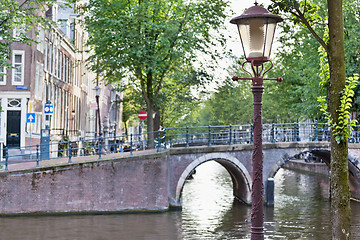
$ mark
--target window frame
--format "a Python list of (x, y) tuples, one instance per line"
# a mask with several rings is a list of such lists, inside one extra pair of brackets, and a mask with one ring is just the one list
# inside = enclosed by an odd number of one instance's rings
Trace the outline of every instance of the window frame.
[[(19, 50), (13, 50), (12, 53), (12, 67), (13, 65), (12, 74), (12, 85), (24, 85), (24, 81), (25, 65), (25, 51)], [(16, 82), (15, 79), (15, 73), (16, 69), (15, 65), (19, 63), (15, 63), (15, 56), (17, 55), (21, 55), (21, 80), (20, 82)]]
[[(4, 81), (0, 81), (0, 85), (6, 85), (7, 79), (7, 68), (4, 66), (0, 66), (0, 75), (1, 73), (0, 79), (2, 76), (3, 80)], [(1, 70), (2, 68), (3, 70), (3, 71)]]

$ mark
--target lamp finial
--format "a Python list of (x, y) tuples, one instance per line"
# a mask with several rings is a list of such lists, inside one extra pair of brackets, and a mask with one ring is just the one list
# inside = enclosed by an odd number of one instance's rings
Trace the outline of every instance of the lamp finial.
[(255, 0), (255, 6), (257, 6), (258, 5), (257, 0)]

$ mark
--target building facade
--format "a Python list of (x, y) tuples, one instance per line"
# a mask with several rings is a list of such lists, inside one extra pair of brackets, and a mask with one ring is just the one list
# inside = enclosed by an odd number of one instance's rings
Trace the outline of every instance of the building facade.
[[(46, 17), (50, 18), (56, 23), (49, 29), (39, 27), (27, 34), (37, 41), (30, 44), (13, 43), (11, 56), (9, 60), (14, 68), (6, 69), (0, 66), (0, 72), (5, 74), (0, 76), (0, 101), (2, 108), (0, 123), (0, 141), (8, 147), (23, 147), (40, 143), (40, 134), (47, 124), (44, 109), (45, 103), (51, 103), (54, 109), (50, 119), (51, 140), (60, 141), (67, 135), (70, 139), (76, 139), (93, 137), (98, 135), (99, 131), (107, 135), (120, 132), (121, 120), (121, 109), (115, 101), (120, 93), (111, 91), (111, 86), (105, 86), (101, 82), (100, 103), (100, 118), (102, 129), (98, 130), (97, 109), (94, 90), (96, 75), (88, 69), (86, 60), (89, 54), (86, 50), (85, 43), (87, 39), (87, 33), (81, 28), (79, 17), (70, 8), (60, 7), (61, 3), (52, 6), (46, 13)], [(33, 117), (29, 113), (35, 114), (35, 120), (29, 119)], [(14, 29), (13, 33), (15, 37), (18, 30)]]

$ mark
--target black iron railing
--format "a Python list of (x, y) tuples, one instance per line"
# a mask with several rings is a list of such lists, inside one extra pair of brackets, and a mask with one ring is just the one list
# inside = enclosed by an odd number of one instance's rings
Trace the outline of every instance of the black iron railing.
[[(166, 128), (160, 131), (150, 133), (116, 136), (97, 138), (88, 138), (80, 140), (59, 142), (51, 141), (47, 146), (35, 145), (16, 148), (4, 148), (1, 165), (7, 170), (9, 164), (28, 162), (35, 162), (38, 168), (39, 162), (50, 159), (67, 158), (70, 164), (73, 157), (97, 155), (100, 160), (104, 154), (111, 154), (115, 153), (128, 152), (132, 155), (134, 151), (138, 151), (151, 149), (155, 149), (159, 152), (165, 149), (181, 147), (244, 144), (252, 144), (253, 138), (253, 126), (247, 125), (207, 126)], [(320, 123), (314, 123), (292, 123), (270, 124), (263, 124), (263, 142), (273, 143), (280, 142), (297, 142), (330, 141), (330, 133), (328, 124)], [(352, 143), (360, 143), (360, 126), (356, 126), (349, 141)]]

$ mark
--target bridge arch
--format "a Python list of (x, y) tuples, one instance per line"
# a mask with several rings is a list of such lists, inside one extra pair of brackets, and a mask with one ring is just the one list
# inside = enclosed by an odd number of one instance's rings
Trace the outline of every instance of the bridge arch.
[(208, 153), (198, 158), (190, 163), (185, 169), (182, 173), (177, 183), (176, 192), (176, 202), (181, 204), (182, 191), (186, 181), (197, 166), (209, 161), (216, 161), (226, 169), (230, 175), (233, 183), (233, 192), (234, 196), (245, 203), (250, 204), (251, 202), (251, 192), (252, 180), (250, 174), (246, 168), (238, 159), (231, 155), (226, 153)]
[(282, 168), (286, 162), (287, 162), (292, 158), (287, 154), (286, 154), (282, 156), (273, 166), (267, 177), (267, 179), (271, 179), (275, 177), (276, 173), (281, 169), (279, 168)]
[[(351, 149), (349, 149), (348, 160), (349, 180), (350, 191), (353, 198), (360, 199), (360, 163), (358, 159), (352, 155)], [(323, 160), (329, 168), (330, 170), (331, 155), (330, 150), (326, 149), (315, 149), (311, 151), (311, 153)]]

